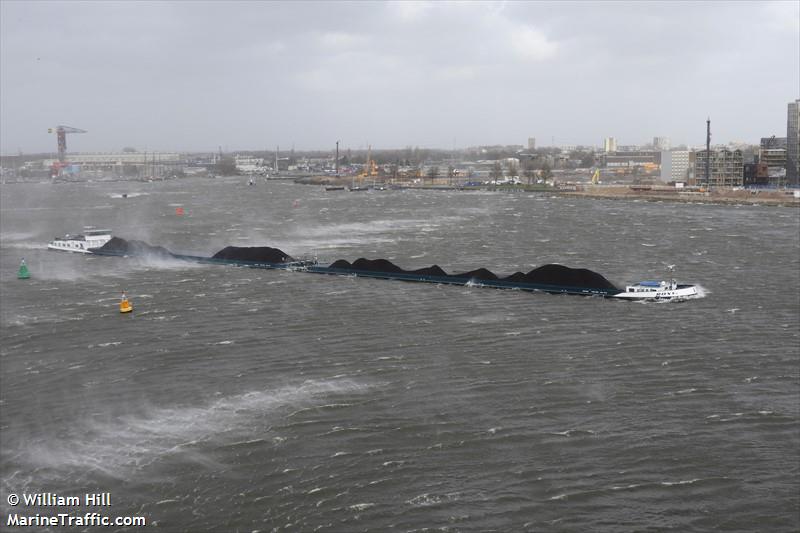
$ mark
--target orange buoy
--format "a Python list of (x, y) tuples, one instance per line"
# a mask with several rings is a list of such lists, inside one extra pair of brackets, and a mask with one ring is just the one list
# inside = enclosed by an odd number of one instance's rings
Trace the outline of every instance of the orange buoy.
[(132, 312), (133, 308), (132, 304), (128, 300), (126, 295), (123, 291), (121, 300), (119, 306), (119, 313), (128, 313)]
[(184, 214), (184, 208), (182, 207), (176, 207), (175, 212), (175, 214), (179, 216), (183, 216)]

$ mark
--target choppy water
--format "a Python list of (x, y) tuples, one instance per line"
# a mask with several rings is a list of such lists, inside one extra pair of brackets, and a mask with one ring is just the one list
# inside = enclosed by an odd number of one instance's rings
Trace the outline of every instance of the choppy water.
[[(800, 216), (797, 209), (579, 200), (522, 194), (392, 191), (349, 194), (280, 182), (248, 187), (245, 179), (192, 180), (145, 184), (3, 185), (0, 260), (2, 511), (9, 514), (6, 494), (111, 492), (114, 515), (140, 514), (165, 531), (558, 531), (725, 530), (796, 531), (800, 526)], [(181, 253), (211, 253), (226, 245), (272, 245), (296, 256), (318, 256), (321, 261), (385, 257), (408, 269), (438, 264), (450, 272), (483, 266), (507, 274), (551, 262), (594, 269), (618, 284), (662, 276), (665, 264), (677, 264), (679, 280), (703, 285), (705, 298), (679, 304), (642, 304), (587, 298), (111, 258), (78, 256), (43, 250), (50, 238), (86, 226), (111, 227), (118, 236), (143, 239)], [(117, 313), (120, 290), (126, 289), (136, 309), (131, 317)], [(18, 282), (15, 269), (24, 255), (34, 279)]]

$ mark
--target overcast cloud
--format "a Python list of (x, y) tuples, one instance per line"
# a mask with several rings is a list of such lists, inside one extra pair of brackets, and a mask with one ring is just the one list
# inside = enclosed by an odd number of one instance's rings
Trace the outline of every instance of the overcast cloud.
[(116, 151), (128, 145), (143, 150), (254, 150), (270, 148), (330, 149), (338, 138), (344, 147), (462, 147), (483, 144), (524, 144), (529, 136), (537, 137), (537, 145), (601, 144), (604, 136), (615, 136), (620, 144), (646, 143), (654, 136), (669, 136), (673, 143), (702, 144), (707, 115), (712, 119), (715, 142), (756, 141), (764, 135), (786, 136), (786, 103), (800, 97), (800, 2), (577, 2), (573, 3), (309, 2), (37, 2), (1, 0), (0, 6), (0, 150), (5, 154), (55, 151), (55, 140), (46, 128), (61, 124), (87, 129), (89, 134), (69, 136), (69, 151)]

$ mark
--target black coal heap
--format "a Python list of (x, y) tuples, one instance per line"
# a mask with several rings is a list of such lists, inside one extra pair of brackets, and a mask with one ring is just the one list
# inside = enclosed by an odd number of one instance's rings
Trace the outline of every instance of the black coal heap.
[(411, 271), (411, 273), (419, 275), (431, 276), (442, 277), (446, 277), (449, 275), (437, 265), (434, 265), (430, 267), (422, 268)]
[(173, 254), (165, 248), (160, 246), (153, 246), (143, 241), (135, 240), (127, 240), (117, 237), (112, 237), (108, 242), (96, 250), (100, 253), (108, 253), (118, 255), (143, 256), (162, 258), (174, 258)]
[(587, 269), (575, 269), (556, 264), (548, 264), (537, 268), (524, 275), (526, 283), (543, 284), (587, 288), (597, 288), (617, 290), (617, 288), (603, 276), (597, 273)]
[(474, 279), (486, 281), (491, 281), (498, 280), (498, 276), (493, 273), (487, 269), (483, 268), (478, 269), (463, 273), (453, 275), (452, 277)]
[(360, 258), (352, 263), (351, 269), (356, 270), (372, 272), (401, 273), (406, 273), (403, 269), (385, 259), (381, 259), (369, 260), (364, 258)]
[(587, 269), (576, 269), (556, 264), (546, 264), (527, 273), (517, 272), (509, 276), (501, 278), (486, 268), (481, 268), (466, 272), (450, 275), (437, 265), (413, 270), (405, 270), (385, 259), (376, 259), (372, 260), (360, 258), (351, 264), (346, 260), (341, 259), (331, 264), (328, 268), (368, 272), (387, 273), (400, 273), (448, 278), (471, 279), (482, 281), (499, 281), (580, 288), (619, 290), (602, 275)]
[(242, 247), (228, 246), (219, 251), (212, 256), (212, 259), (220, 259), (241, 261), (269, 263), (284, 263), (296, 261), (295, 259), (279, 249), (268, 247)]

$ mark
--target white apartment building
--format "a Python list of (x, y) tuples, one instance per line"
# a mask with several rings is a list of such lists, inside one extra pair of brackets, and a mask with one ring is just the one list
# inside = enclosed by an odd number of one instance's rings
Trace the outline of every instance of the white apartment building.
[(676, 182), (685, 182), (691, 177), (690, 173), (692, 169), (692, 152), (688, 150), (677, 150), (673, 151), (661, 151), (661, 169), (660, 180), (667, 182), (673, 181)]

